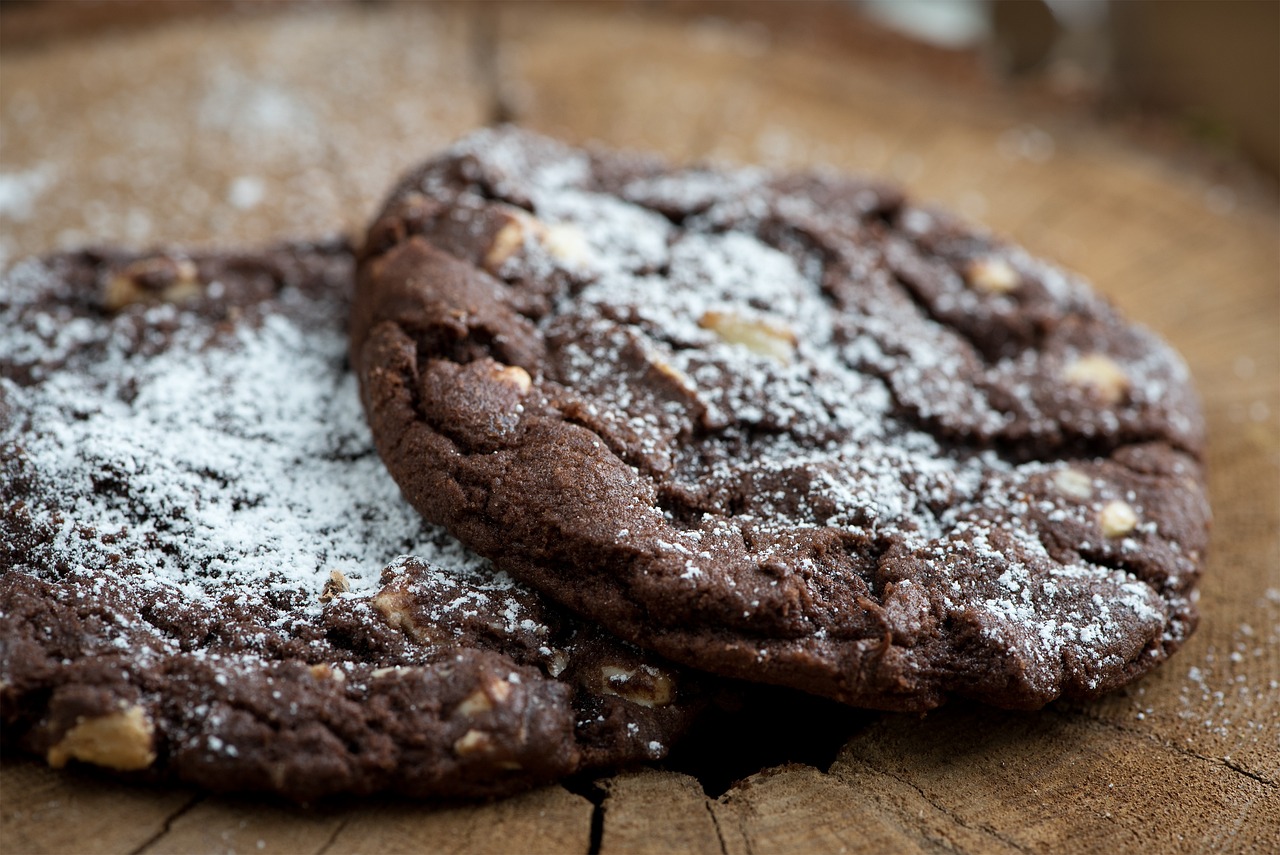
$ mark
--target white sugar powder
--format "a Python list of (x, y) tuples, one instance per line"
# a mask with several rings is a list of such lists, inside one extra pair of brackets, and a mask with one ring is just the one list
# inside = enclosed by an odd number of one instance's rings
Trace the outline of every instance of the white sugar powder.
[[(753, 170), (693, 170), (683, 175), (633, 179), (619, 198), (588, 189), (583, 154), (501, 132), (481, 132), (457, 146), (496, 194), (527, 203), (544, 223), (579, 229), (588, 248), (589, 281), (557, 305), (542, 327), (557, 340), (556, 378), (586, 397), (593, 417), (622, 426), (646, 454), (668, 456), (664, 477), (694, 493), (726, 495), (777, 476), (797, 479), (798, 489), (751, 492), (749, 504), (726, 519), (703, 521), (710, 529), (675, 531), (657, 547), (684, 556), (684, 580), (696, 587), (706, 578), (716, 550), (694, 552), (680, 542), (700, 535), (740, 542), (742, 526), (785, 542), (790, 530), (830, 526), (895, 540), (924, 556), (949, 612), (981, 617), (989, 639), (1032, 662), (1091, 662), (1106, 669), (1112, 638), (1134, 626), (1158, 636), (1170, 608), (1158, 592), (1125, 570), (1050, 555), (1030, 523), (1026, 484), (1057, 467), (1038, 463), (1014, 465), (991, 453), (955, 453), (895, 412), (894, 395), (908, 394), (918, 417), (999, 433), (1010, 420), (972, 380), (971, 346), (960, 333), (907, 306), (872, 301), (839, 317), (822, 285), (823, 260), (780, 251), (752, 234), (769, 213), (762, 187), (769, 176)], [(669, 438), (698, 410), (747, 448), (720, 458), (673, 448)], [(1065, 311), (1094, 300), (1083, 283), (1013, 249), (1009, 258), (1038, 279)], [(1159, 400), (1170, 355), (1154, 342), (1146, 359), (1129, 365), (1135, 398)], [(706, 318), (724, 315), (777, 339), (755, 348), (722, 335)], [(656, 406), (634, 372), (657, 370), (685, 396)], [(898, 292), (870, 250), (850, 247), (870, 284)], [(1092, 526), (1090, 503), (1044, 507), (1058, 522)], [(822, 216), (808, 199), (789, 197), (782, 203), (795, 220)], [(700, 209), (677, 225), (650, 209), (681, 204)], [(557, 263), (531, 246), (525, 273)], [(1037, 364), (1010, 363), (991, 370), (1036, 377)], [(1041, 419), (1030, 389), (1014, 389), (1027, 413)], [(906, 219), (925, 228), (925, 214), (913, 212)], [(1100, 604), (1089, 597), (1097, 590), (1108, 592)], [(980, 296), (961, 290), (960, 298), (975, 302)], [(761, 559), (783, 546), (765, 545)], [(835, 324), (848, 324), (838, 339)]]
[[(77, 320), (60, 326), (53, 313), (24, 318), (25, 331), (0, 337), (0, 360), (28, 360), (44, 348), (45, 356), (64, 356), (86, 341), (105, 341), (102, 353), (25, 388), (1, 379), (0, 391), (18, 417), (0, 433), (0, 443), (16, 443), (38, 474), (38, 494), (31, 503), (35, 521), (56, 527), (56, 554), (88, 573), (104, 573), (110, 556), (119, 555), (144, 573), (129, 578), (170, 585), (192, 599), (235, 590), (253, 596), (275, 588), (319, 593), (332, 570), (343, 572), (356, 594), (373, 590), (383, 566), (401, 554), (419, 555), (466, 577), (487, 565), (440, 530), (426, 525), (403, 498), (374, 451), (351, 373), (346, 369), (338, 305), (330, 328), (304, 329), (282, 314), (268, 314), (258, 326), (245, 325), (207, 347), (208, 326), (167, 306), (149, 310), (148, 321), (177, 318), (180, 326), (173, 345), (153, 356), (129, 355), (121, 322)], [(29, 286), (40, 279), (39, 267), (27, 264), (18, 274)], [(4, 328), (17, 331), (16, 306), (0, 315)], [(11, 278), (4, 283), (8, 295), (21, 291)]]

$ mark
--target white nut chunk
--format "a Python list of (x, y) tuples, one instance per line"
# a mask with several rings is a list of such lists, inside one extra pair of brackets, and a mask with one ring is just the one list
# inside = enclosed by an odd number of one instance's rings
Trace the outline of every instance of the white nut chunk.
[(650, 708), (667, 706), (674, 700), (675, 692), (674, 682), (670, 676), (653, 666), (643, 665), (635, 669), (630, 669), (614, 665), (607, 665), (601, 668), (601, 683), (599, 689), (601, 694), (615, 696), (644, 707)]
[(1064, 378), (1074, 386), (1090, 389), (1105, 403), (1111, 405), (1119, 403), (1126, 395), (1130, 387), (1130, 380), (1122, 368), (1114, 360), (1104, 355), (1095, 353), (1079, 357), (1067, 365), (1064, 371)]
[(549, 675), (554, 678), (560, 676), (567, 669), (569, 662), (567, 655), (561, 651), (555, 651), (552, 656), (546, 667)]
[(1125, 536), (1134, 530), (1138, 523), (1138, 515), (1132, 506), (1122, 500), (1113, 500), (1105, 505), (1098, 514), (1098, 520), (1104, 536), (1108, 538), (1115, 538)]
[(570, 224), (554, 224), (545, 227), (540, 237), (542, 244), (551, 256), (570, 265), (585, 266), (591, 261), (591, 250), (584, 234), (577, 226)]
[(519, 394), (524, 395), (529, 391), (532, 385), (532, 379), (526, 370), (520, 366), (510, 365), (503, 365), (495, 369), (493, 375), (496, 380), (517, 390)]
[(149, 302), (181, 303), (198, 298), (203, 292), (196, 265), (188, 259), (174, 259), (164, 256), (135, 261), (111, 277), (106, 284), (103, 299), (107, 310), (114, 312), (136, 303)]
[(591, 257), (590, 247), (582, 231), (576, 226), (569, 224), (546, 224), (522, 209), (509, 207), (498, 212), (503, 224), (497, 229), (482, 262), (485, 269), (495, 272), (508, 260), (514, 256), (530, 241), (538, 242), (551, 257), (572, 265), (579, 266), (587, 264)]
[(328, 664), (321, 663), (309, 666), (309, 672), (315, 679), (320, 680), (330, 679), (336, 682), (345, 682), (346, 678), (345, 672), (341, 668), (328, 665)]
[(341, 593), (345, 593), (350, 591), (350, 586), (349, 582), (343, 573), (337, 570), (332, 570), (329, 577), (324, 586), (319, 600), (324, 603), (330, 602), (334, 599)]
[(762, 318), (745, 317), (734, 313), (714, 311), (707, 311), (698, 321), (699, 326), (712, 331), (727, 343), (741, 345), (756, 354), (772, 358), (784, 364), (791, 361), (797, 342), (795, 331), (780, 323)]
[(496, 706), (504, 703), (511, 697), (511, 684), (505, 680), (497, 679), (492, 679), (483, 686), (470, 694), (456, 707), (456, 712), (465, 717), (473, 717), (482, 713), (490, 711)]
[(393, 588), (385, 588), (370, 600), (371, 605), (380, 613), (391, 627), (404, 633), (412, 640), (421, 644), (427, 644), (433, 641), (433, 634), (413, 620), (412, 609), (413, 601), (411, 595), (406, 591)]
[(511, 215), (507, 222), (497, 231), (489, 248), (483, 260), (483, 266), (490, 271), (496, 271), (506, 261), (522, 248), (531, 227), (524, 223), (525, 218), (515, 215)]
[(469, 718), (493, 710), (493, 704), (488, 695), (482, 690), (478, 689), (462, 701), (455, 710), (458, 714)]
[(473, 729), (468, 731), (454, 743), (453, 748), (455, 754), (460, 757), (465, 757), (478, 754), (487, 754), (492, 752), (495, 746), (489, 733)]
[(687, 393), (696, 393), (697, 389), (691, 378), (682, 370), (676, 366), (660, 358), (650, 355), (649, 363), (657, 373), (671, 381), (681, 390)]
[(108, 768), (124, 771), (133, 771), (147, 768), (156, 760), (156, 754), (153, 748), (154, 726), (142, 708), (135, 705), (107, 715), (93, 718), (79, 717), (75, 726), (68, 730), (61, 740), (49, 749), (45, 758), (52, 768), (62, 768), (72, 759)]
[(997, 257), (985, 257), (972, 260), (968, 265), (965, 272), (967, 281), (973, 289), (990, 294), (1006, 294), (1018, 288), (1022, 281), (1020, 274), (1007, 260)]
[(1087, 474), (1079, 470), (1071, 468), (1059, 470), (1053, 477), (1053, 484), (1059, 492), (1065, 495), (1082, 501), (1090, 499), (1093, 495), (1092, 480)]

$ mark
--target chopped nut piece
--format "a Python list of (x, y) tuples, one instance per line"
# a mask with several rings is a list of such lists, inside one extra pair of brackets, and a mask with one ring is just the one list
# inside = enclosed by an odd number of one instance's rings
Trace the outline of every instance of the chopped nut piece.
[(114, 713), (94, 718), (79, 717), (75, 726), (68, 731), (59, 742), (48, 750), (46, 758), (50, 766), (61, 769), (71, 759), (123, 771), (139, 770), (149, 767), (157, 758), (153, 748), (154, 726), (142, 708), (136, 705)]
[(508, 365), (496, 369), (495, 376), (499, 381), (515, 388), (523, 395), (531, 389), (532, 379), (526, 370), (518, 366)]
[(966, 270), (967, 281), (974, 289), (991, 294), (1006, 294), (1018, 288), (1021, 283), (1021, 277), (1017, 270), (1003, 258), (995, 257), (987, 257), (971, 260)]
[(378, 679), (389, 675), (403, 673), (412, 669), (402, 666), (392, 666), (374, 669), (370, 674), (371, 678)]
[(390, 626), (404, 633), (417, 643), (426, 644), (433, 641), (432, 634), (412, 620), (412, 598), (406, 591), (390, 588), (386, 588), (373, 597), (370, 602), (384, 617)]
[(493, 273), (522, 248), (528, 236), (532, 234), (536, 222), (526, 213), (517, 209), (505, 212), (506, 222), (497, 231), (483, 261), (483, 267)]
[(1058, 471), (1053, 477), (1053, 482), (1059, 492), (1082, 501), (1090, 499), (1093, 495), (1092, 480), (1087, 474), (1076, 469), (1069, 468)]
[(684, 371), (662, 359), (650, 356), (649, 362), (658, 373), (673, 381), (684, 391), (690, 393), (696, 393), (697, 389), (693, 381)]
[(196, 265), (188, 259), (173, 259), (163, 255), (133, 262), (115, 275), (107, 282), (103, 298), (107, 309), (114, 312), (138, 302), (156, 302), (179, 303), (197, 298), (203, 293)]
[(309, 670), (312, 676), (317, 679), (331, 679), (337, 682), (344, 682), (346, 678), (345, 674), (340, 668), (332, 667), (327, 664), (322, 663), (310, 666)]
[(554, 258), (576, 266), (586, 266), (591, 258), (591, 251), (584, 234), (578, 227), (568, 224), (555, 224), (544, 228), (539, 237), (547, 251)]
[(512, 689), (510, 683), (505, 680), (498, 679), (490, 682), (488, 688), (491, 697), (498, 703), (505, 703), (510, 697)]
[(553, 678), (558, 677), (565, 671), (568, 665), (568, 658), (562, 651), (556, 651), (547, 666), (548, 674)]
[(723, 340), (731, 344), (738, 344), (757, 354), (769, 357), (783, 363), (790, 362), (797, 342), (796, 334), (789, 328), (779, 323), (761, 318), (749, 318), (726, 312), (708, 311), (698, 320), (699, 326), (714, 332)]
[(467, 717), (492, 710), (496, 704), (506, 703), (511, 694), (511, 684), (501, 679), (492, 679), (483, 687), (475, 691), (460, 703), (456, 711)]
[(468, 731), (454, 743), (453, 749), (456, 755), (463, 757), (480, 753), (489, 753), (494, 748), (492, 737), (487, 733), (473, 729)]
[(1138, 517), (1135, 511), (1128, 503), (1118, 500), (1113, 500), (1104, 506), (1099, 513), (1098, 518), (1104, 536), (1108, 538), (1114, 538), (1126, 535), (1134, 530), (1138, 522)]
[(126, 276), (118, 275), (108, 281), (104, 295), (104, 302), (107, 309), (113, 313), (129, 305), (146, 299), (147, 293)]
[(483, 267), (490, 272), (496, 272), (506, 261), (514, 256), (531, 240), (540, 243), (547, 253), (556, 259), (577, 266), (585, 265), (591, 258), (590, 248), (582, 231), (576, 226), (569, 224), (546, 224), (520, 208), (508, 207), (498, 212), (503, 222), (496, 232), (482, 263)]
[(456, 709), (457, 713), (467, 717), (473, 717), (481, 713), (493, 710), (493, 705), (488, 695), (481, 689), (477, 689), (460, 703)]
[(350, 591), (350, 585), (344, 574), (337, 570), (331, 570), (329, 579), (325, 584), (320, 597), (320, 602), (328, 602), (334, 599), (340, 593), (345, 593)]
[(1105, 404), (1115, 404), (1120, 402), (1128, 391), (1130, 386), (1129, 378), (1118, 364), (1107, 356), (1095, 353), (1078, 358), (1069, 364), (1064, 371), (1064, 378), (1073, 385), (1092, 389)]
[(638, 705), (650, 708), (666, 706), (673, 701), (675, 693), (674, 682), (670, 676), (653, 666), (643, 665), (634, 670), (608, 664), (601, 669), (602, 680), (599, 690), (601, 694), (619, 697)]

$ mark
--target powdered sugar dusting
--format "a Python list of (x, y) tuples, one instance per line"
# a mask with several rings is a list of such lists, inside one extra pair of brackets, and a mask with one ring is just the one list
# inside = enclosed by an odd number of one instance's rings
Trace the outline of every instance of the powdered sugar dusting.
[[(960, 327), (939, 320), (955, 310), (1013, 313), (1018, 305), (1002, 293), (983, 295), (950, 270), (942, 270), (940, 297), (910, 297), (892, 276), (921, 250), (860, 225), (857, 217), (876, 206), (872, 191), (852, 192), (848, 210), (826, 211), (809, 197), (777, 191), (769, 174), (754, 170), (696, 170), (637, 178), (605, 192), (591, 183), (584, 155), (517, 132), (476, 134), (452, 150), (494, 195), (529, 209), (548, 226), (577, 229), (590, 253), (570, 266), (531, 242), (499, 272), (516, 278), (556, 269), (578, 282), (539, 323), (550, 346), (548, 379), (582, 394), (590, 422), (619, 456), (645, 473), (668, 497), (661, 511), (666, 533), (657, 548), (680, 556), (682, 581), (697, 592), (713, 584), (713, 565), (747, 549), (749, 561), (801, 576), (817, 598), (811, 579), (844, 573), (798, 533), (828, 531), (871, 552), (890, 549), (909, 557), (928, 578), (937, 615), (930, 615), (911, 579), (896, 579), (887, 591), (884, 609), (921, 612), (920, 620), (978, 625), (987, 645), (1025, 665), (1033, 690), (1051, 696), (1064, 677), (1092, 691), (1143, 651), (1117, 645), (1122, 638), (1178, 643), (1188, 630), (1180, 616), (1190, 609), (1179, 576), (1197, 571), (1150, 518), (1124, 538), (1100, 530), (1098, 520), (1107, 501), (1138, 501), (1120, 490), (1123, 468), (1092, 460), (1098, 487), (1080, 495), (1063, 494), (1051, 481), (1068, 463), (1017, 462), (973, 443), (942, 441), (929, 424), (964, 436), (995, 437), (1021, 429), (1034, 438), (1060, 432), (1060, 397), (1042, 385), (1055, 364), (1087, 353), (1069, 342), (1058, 355), (1028, 347), (1015, 354), (982, 354)], [(1187, 375), (1177, 356), (1145, 332), (1132, 331), (1126, 371), (1129, 416), (1157, 406)], [(1059, 314), (1111, 318), (1083, 283), (1011, 247), (999, 262), (1016, 287), (1025, 281)], [(777, 579), (766, 588), (742, 575), (725, 583), (745, 622), (776, 615), (781, 603)], [(817, 231), (841, 224), (821, 252), (769, 219), (775, 217)], [(900, 215), (907, 232), (922, 242), (936, 225), (932, 215), (908, 208)], [(1149, 548), (1173, 553), (1157, 582), (1136, 569)], [(1081, 431), (1121, 432), (1120, 416), (1099, 406)], [(833, 263), (847, 266), (858, 292), (834, 292), (827, 276)], [(845, 616), (814, 616), (802, 631), (817, 634)], [(1079, 535), (1069, 550), (1055, 543), (1059, 529)], [(1003, 400), (989, 393), (995, 384), (1011, 390)], [(1196, 428), (1185, 420), (1174, 428), (1192, 436)]]
[[(152, 772), (197, 783), (273, 790), (297, 796), (394, 786), (418, 795), (484, 793), (538, 780), (582, 762), (574, 744), (590, 746), (595, 764), (659, 757), (688, 723), (684, 711), (652, 714), (626, 698), (600, 696), (590, 668), (642, 666), (642, 653), (580, 625), (422, 519), (404, 499), (376, 453), (346, 358), (345, 322), (353, 259), (345, 245), (290, 244), (259, 253), (134, 256), (92, 251), (22, 263), (0, 286), (0, 505), (0, 687), (22, 715), (14, 737), (36, 747), (64, 738), (59, 697), (92, 695), (109, 713), (127, 707), (145, 728)], [(176, 270), (202, 291), (180, 303), (147, 304), (147, 293), (110, 315), (104, 308), (126, 283), (144, 288), (148, 272)], [(466, 757), (475, 740), (519, 753)], [(111, 758), (75, 755), (77, 759), (112, 766)], [(81, 720), (101, 714), (74, 703)]]
[[(358, 400), (355, 380), (345, 366), (345, 342), (335, 304), (333, 327), (312, 329), (280, 312), (212, 337), (206, 323), (170, 305), (146, 309), (143, 325), (176, 324), (174, 342), (156, 354), (138, 355), (127, 319), (59, 321), (57, 307), (36, 311), (25, 305), (49, 275), (33, 262), (14, 272), (4, 285), (16, 298), (0, 316), (7, 333), (0, 341), (0, 362), (26, 363), (34, 357), (72, 359), (71, 366), (25, 386), (0, 378), (0, 398), (16, 416), (0, 435), (0, 446), (29, 460), (37, 476), (37, 500), (30, 503), (36, 525), (54, 529), (53, 556), (71, 572), (95, 576), (120, 563), (122, 584), (163, 585), (192, 600), (214, 600), (230, 591), (251, 599), (282, 592), (305, 592), (314, 613), (320, 608), (317, 598), (331, 570), (343, 573), (356, 597), (374, 591), (385, 564), (406, 553), (446, 567), (460, 578), (510, 586), (441, 530), (426, 525), (402, 497), (374, 451)], [(75, 359), (76, 351), (92, 342), (100, 346), (93, 359)], [(41, 573), (53, 569), (36, 561), (27, 571)]]

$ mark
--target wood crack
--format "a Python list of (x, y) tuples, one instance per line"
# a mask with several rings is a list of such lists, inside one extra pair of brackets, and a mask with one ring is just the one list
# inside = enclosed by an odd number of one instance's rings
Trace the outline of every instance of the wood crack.
[(1231, 769), (1268, 787), (1273, 788), (1277, 787), (1277, 782), (1258, 773), (1255, 773), (1243, 767), (1236, 762), (1224, 757), (1219, 759), (1222, 764)]
[(749, 835), (746, 823), (743, 817), (739, 815), (737, 821), (739, 833), (742, 837), (745, 855), (755, 855), (755, 851), (751, 835)]
[(593, 804), (593, 808), (590, 829), (590, 838), (588, 855), (599, 855), (603, 843), (605, 815), (606, 809), (602, 800)]
[(708, 798), (704, 798), (704, 807), (711, 819), (716, 835), (722, 855), (729, 855), (725, 840), (720, 825), (719, 820), (714, 808), (714, 803), (712, 799)]
[[(1077, 715), (1112, 730), (1138, 737), (1163, 749), (1181, 755), (1224, 767), (1271, 789), (1275, 789), (1280, 785), (1276, 781), (1261, 774), (1245, 768), (1237, 762), (1224, 757), (1209, 756), (1160, 738), (1154, 734), (1127, 727), (1114, 721), (1103, 718), (1081, 707), (1073, 712)], [(1069, 719), (1070, 715), (1062, 712), (1052, 711), (1058, 718)]]
[[(885, 776), (906, 786), (918, 794), (921, 800), (959, 827), (967, 831), (992, 838), (1018, 852), (1031, 855), (1033, 850), (1002, 834), (991, 828), (981, 825), (973, 825), (927, 795), (922, 787), (908, 779), (876, 766), (861, 758), (848, 758), (859, 763), (874, 773)], [(952, 840), (944, 838), (940, 843), (952, 851), (962, 851), (962, 847), (956, 845)], [(827, 773), (839, 779), (843, 784), (853, 784), (838, 770), (833, 770)]]
[(561, 788), (590, 802), (592, 809), (587, 855), (599, 855), (603, 843), (607, 792), (607, 782), (584, 777), (580, 775), (572, 777), (561, 782)]
[(345, 818), (341, 820), (325, 842), (313, 855), (325, 855), (333, 846), (341, 833), (349, 823), (349, 818)]
[(927, 795), (923, 788), (912, 782), (884, 770), (877, 769), (876, 771), (902, 783), (918, 793), (922, 800), (960, 827), (970, 831), (988, 836), (1006, 845), (1019, 852), (1030, 854), (1032, 850), (1003, 835), (988, 827), (980, 825), (972, 825)]
[(170, 833), (175, 822), (205, 800), (205, 794), (196, 794), (165, 818), (159, 831), (131, 851), (128, 855), (139, 855), (151, 847)]

